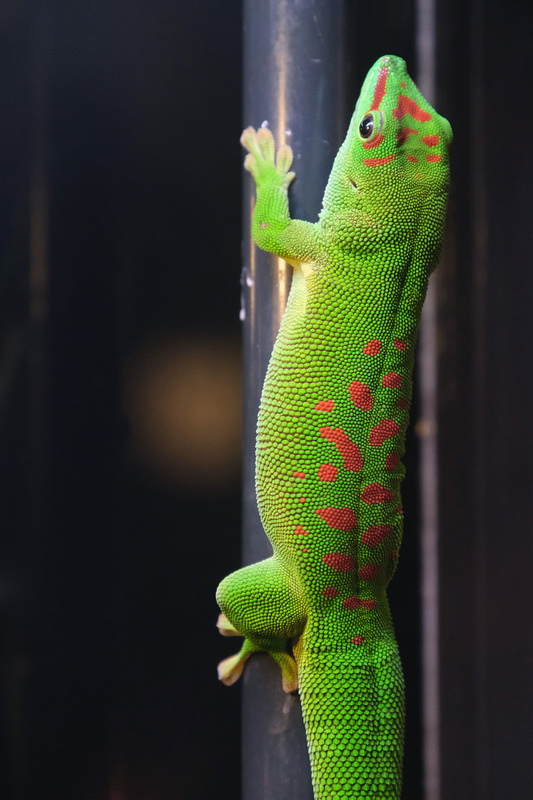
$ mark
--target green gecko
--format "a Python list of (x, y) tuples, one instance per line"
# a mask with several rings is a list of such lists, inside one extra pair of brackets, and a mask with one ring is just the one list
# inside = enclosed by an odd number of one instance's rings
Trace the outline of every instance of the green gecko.
[(284, 144), (276, 151), (270, 130), (246, 128), (240, 141), (249, 152), (244, 163), (258, 187), (251, 233), (258, 246), (287, 260), (294, 268), (292, 287), (263, 388), (258, 421), (256, 451), (256, 492), (262, 522), (273, 547), (273, 557), (230, 574), (218, 587), (219, 629), (224, 635), (244, 635), (242, 651), (219, 664), (219, 678), (228, 685), (237, 680), (248, 657), (265, 650), (280, 664), (285, 692), (300, 690), (316, 800), (349, 798), (394, 800), (400, 797), (403, 748), (404, 694), (402, 671), (386, 593), (397, 564), (403, 524), (400, 487), (405, 472), (402, 462), (411, 395), (414, 349), (428, 278), (438, 261), (443, 237), (449, 177), (448, 149), (452, 139), (451, 125), (428, 104), (412, 81), (401, 58), (384, 55), (368, 72), (345, 140), (334, 162), (317, 224), (289, 218), (287, 189), (293, 178), (291, 149)]

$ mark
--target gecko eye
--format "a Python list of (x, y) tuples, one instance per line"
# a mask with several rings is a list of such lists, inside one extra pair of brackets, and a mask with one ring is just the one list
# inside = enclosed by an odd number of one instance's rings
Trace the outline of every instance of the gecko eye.
[(374, 119), (373, 114), (369, 113), (364, 116), (359, 126), (359, 132), (362, 138), (367, 139), (371, 137), (374, 129)]
[(384, 120), (383, 113), (378, 109), (366, 111), (359, 125), (359, 134), (365, 141), (372, 140), (382, 132), (384, 125)]

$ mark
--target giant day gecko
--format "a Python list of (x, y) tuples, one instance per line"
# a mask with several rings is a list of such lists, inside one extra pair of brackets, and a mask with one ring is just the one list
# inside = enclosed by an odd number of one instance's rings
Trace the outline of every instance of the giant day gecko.
[(448, 121), (436, 113), (411, 80), (401, 57), (382, 56), (368, 72), (345, 140), (334, 162), (317, 224), (289, 218), (287, 190), (293, 178), (291, 149), (285, 145), (277, 150), (270, 130), (246, 128), (240, 141), (249, 152), (244, 165), (256, 180), (257, 196), (251, 232), (258, 246), (287, 260), (294, 268), (292, 287), (263, 388), (258, 421), (256, 451), (256, 491), (261, 520), (273, 547), (273, 557), (230, 574), (218, 587), (221, 633), (246, 637), (241, 652), (219, 664), (219, 676), (227, 685), (237, 680), (249, 655), (265, 650), (280, 664), (285, 691), (300, 690), (316, 800), (396, 800), (400, 797), (403, 747), (404, 693), (402, 670), (385, 590), (397, 566), (403, 523), (399, 486), (405, 473), (401, 460), (408, 421), (415, 342), (428, 279), (439, 258), (443, 236), (449, 179), (448, 150), (453, 135)]

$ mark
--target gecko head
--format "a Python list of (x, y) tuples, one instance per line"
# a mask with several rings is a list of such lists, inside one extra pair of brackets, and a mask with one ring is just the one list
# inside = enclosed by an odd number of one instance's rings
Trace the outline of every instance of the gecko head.
[(346, 138), (337, 156), (325, 194), (321, 218), (327, 224), (328, 218), (343, 209), (344, 219), (351, 214), (354, 227), (367, 225), (370, 218), (384, 230), (398, 231), (398, 226), (417, 228), (417, 218), (435, 201), (444, 214), (449, 178), (448, 150), (452, 140), (451, 125), (431, 107), (408, 74), (405, 62), (399, 57), (388, 55), (380, 58), (370, 70), (364, 82)]

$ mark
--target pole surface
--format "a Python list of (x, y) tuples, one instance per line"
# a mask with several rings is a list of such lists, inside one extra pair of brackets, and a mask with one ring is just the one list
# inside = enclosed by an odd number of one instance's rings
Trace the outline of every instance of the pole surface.
[[(291, 216), (316, 222), (329, 172), (344, 132), (344, 0), (271, 0), (244, 0), (244, 124), (259, 127), (266, 120), (278, 146), (285, 142), (293, 148), (296, 179), (290, 189)], [(243, 560), (246, 565), (268, 557), (273, 553), (258, 516), (255, 493), (255, 436), (257, 415), (263, 381), (290, 287), (291, 270), (283, 260), (259, 250), (251, 241), (250, 230), (255, 190), (247, 174), (244, 195), (243, 299), (244, 377), (243, 532)], [(312, 800), (312, 791), (308, 756), (299, 699), (282, 691), (280, 669), (267, 655), (252, 657), (245, 671), (243, 682), (243, 800)]]

